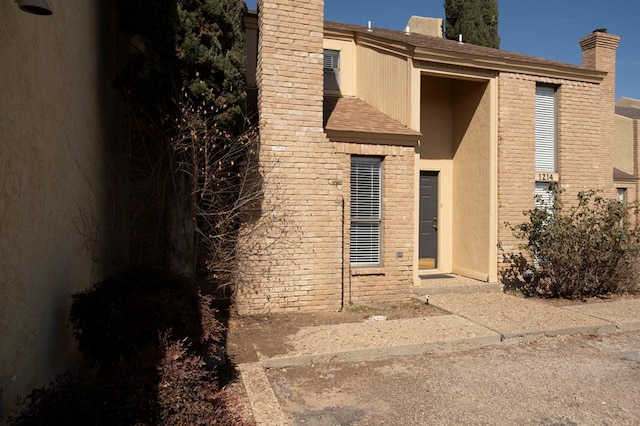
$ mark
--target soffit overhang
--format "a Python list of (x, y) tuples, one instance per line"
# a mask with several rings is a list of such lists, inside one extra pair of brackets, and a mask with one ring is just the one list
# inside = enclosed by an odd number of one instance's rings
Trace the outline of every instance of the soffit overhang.
[(402, 32), (375, 28), (369, 33), (365, 27), (355, 25), (330, 22), (325, 22), (324, 36), (328, 38), (351, 39), (358, 45), (367, 47), (391, 54), (410, 58), (417, 62), (433, 63), (465, 68), (472, 68), (490, 71), (517, 73), (545, 77), (592, 83), (600, 83), (608, 73), (571, 64), (480, 46), (416, 34), (407, 35)]

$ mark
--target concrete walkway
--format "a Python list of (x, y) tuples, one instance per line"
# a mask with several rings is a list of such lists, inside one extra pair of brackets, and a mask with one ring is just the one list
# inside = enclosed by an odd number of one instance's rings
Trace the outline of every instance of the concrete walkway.
[(564, 334), (598, 334), (640, 330), (640, 299), (628, 299), (561, 306), (542, 300), (521, 298), (502, 293), (498, 285), (457, 278), (447, 282), (423, 280), (424, 287), (416, 290), (415, 296), (424, 299), (429, 293), (429, 303), (448, 312), (447, 315), (409, 319), (355, 323), (303, 328), (287, 338), (292, 350), (283, 355), (268, 357), (259, 354), (259, 362), (238, 366), (258, 424), (287, 424), (264, 373), (264, 368), (279, 368), (333, 362), (354, 362), (473, 348), (499, 344), (506, 340), (527, 339)]

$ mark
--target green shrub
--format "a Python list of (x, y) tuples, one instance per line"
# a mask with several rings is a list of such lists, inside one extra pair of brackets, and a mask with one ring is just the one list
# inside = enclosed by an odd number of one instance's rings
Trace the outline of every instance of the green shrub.
[(507, 224), (515, 236), (525, 242), (520, 246), (521, 252), (504, 254), (504, 259), (508, 266), (500, 272), (506, 290), (515, 289), (521, 291), (526, 295), (538, 295), (548, 297), (581, 298), (613, 293), (620, 293), (636, 288), (637, 283), (638, 261), (640, 253), (640, 229), (632, 225), (629, 219), (630, 213), (638, 214), (638, 203), (629, 204), (597, 196), (594, 190), (581, 192), (577, 196), (577, 204), (565, 210), (558, 200), (560, 191), (554, 185), (550, 188), (556, 201), (551, 206), (543, 204), (524, 213), (529, 221), (516, 225)]

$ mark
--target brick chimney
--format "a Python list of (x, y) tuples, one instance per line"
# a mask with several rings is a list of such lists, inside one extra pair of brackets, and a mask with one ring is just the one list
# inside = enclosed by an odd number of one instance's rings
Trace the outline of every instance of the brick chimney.
[(258, 0), (258, 52), (256, 76), (260, 140), (259, 157), (264, 194), (257, 229), (267, 230), (260, 241), (241, 241), (240, 248), (244, 271), (253, 276), (238, 289), (235, 303), (242, 313), (257, 313), (267, 311), (338, 310), (342, 302), (342, 174), (337, 156), (330, 142), (326, 139), (323, 126), (323, 56), (324, 0)]
[(615, 117), (615, 85), (616, 63), (616, 51), (620, 40), (619, 36), (608, 34), (606, 29), (597, 29), (590, 34), (580, 39), (579, 43), (582, 50), (582, 61), (584, 67), (600, 71), (608, 72), (601, 84), (600, 97), (601, 103), (600, 114), (602, 129), (602, 138), (603, 146), (610, 146), (613, 150), (614, 139)]

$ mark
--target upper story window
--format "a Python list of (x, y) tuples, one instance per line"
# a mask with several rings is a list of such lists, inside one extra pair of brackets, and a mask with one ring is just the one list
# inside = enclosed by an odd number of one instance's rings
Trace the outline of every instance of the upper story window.
[(557, 148), (556, 143), (557, 139), (556, 124), (556, 88), (551, 86), (537, 85), (535, 99), (535, 166), (536, 172), (557, 172)]
[(324, 90), (339, 90), (339, 82), (340, 60), (340, 51), (334, 50), (324, 49)]

